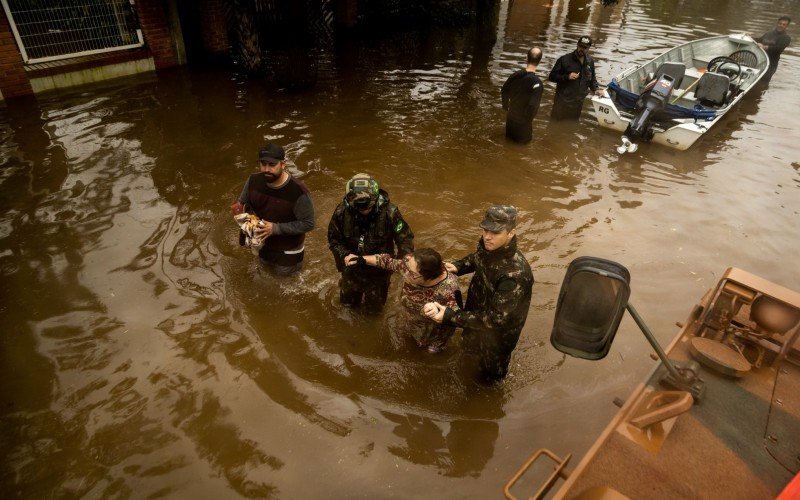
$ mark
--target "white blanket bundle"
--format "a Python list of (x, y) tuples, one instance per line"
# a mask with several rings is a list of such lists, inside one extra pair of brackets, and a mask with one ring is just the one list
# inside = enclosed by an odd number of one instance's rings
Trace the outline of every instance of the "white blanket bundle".
[(255, 231), (257, 227), (264, 225), (264, 221), (255, 215), (246, 213), (242, 213), (233, 216), (245, 237), (244, 242), (244, 246), (251, 249), (251, 251), (254, 255), (258, 255), (259, 251), (263, 246), (266, 238), (256, 235)]

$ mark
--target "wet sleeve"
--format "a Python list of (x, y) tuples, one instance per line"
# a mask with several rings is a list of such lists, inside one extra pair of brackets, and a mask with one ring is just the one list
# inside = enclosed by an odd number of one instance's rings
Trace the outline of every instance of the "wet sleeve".
[(309, 194), (305, 193), (297, 199), (293, 211), (294, 215), (297, 220), (283, 223), (274, 223), (274, 234), (278, 235), (282, 234), (287, 235), (293, 235), (306, 233), (310, 231), (314, 228), (314, 209), (313, 202)]
[(501, 101), (503, 110), (507, 110), (510, 96), (509, 95), (512, 80), (514, 75), (512, 74), (504, 83), (501, 89)]
[(513, 325), (515, 319), (513, 314), (525, 294), (522, 285), (515, 279), (511, 277), (506, 277), (499, 282), (491, 299), (489, 307), (485, 310), (475, 311), (458, 311), (448, 308), (445, 312), (444, 323), (469, 329), (481, 329), (504, 330)]
[(389, 254), (376, 254), (376, 267), (389, 270), (393, 272), (399, 272), (403, 273), (406, 268), (405, 263), (403, 259), (395, 259)]
[(328, 230), (328, 239), (329, 247), (332, 252), (339, 272), (343, 271), (345, 267), (344, 262), (344, 258), (349, 252), (345, 245), (346, 241), (342, 228), (342, 217), (341, 210), (337, 207), (329, 223)]
[(452, 262), (455, 266), (457, 270), (455, 274), (459, 276), (472, 273), (475, 271), (474, 258), (475, 254), (472, 253), (456, 261)]
[(770, 48), (778, 54), (782, 53), (788, 46), (790, 43), (792, 37), (786, 36), (779, 37), (775, 44)]
[(394, 240), (397, 247), (397, 256), (400, 257), (413, 252), (414, 248), (413, 241), (414, 235), (410, 227), (403, 218), (399, 210), (400, 209), (395, 209), (391, 218), (392, 228), (391, 228)]
[(543, 91), (543, 86), (542, 82), (537, 79), (533, 85), (531, 95), (529, 101), (529, 107), (531, 111), (531, 116), (535, 116), (538, 112), (541, 99)]
[(568, 74), (564, 70), (562, 60), (562, 58), (559, 58), (554, 66), (548, 76), (548, 80), (558, 83), (566, 81), (568, 78)]
[(246, 206), (249, 205), (249, 198), (248, 194), (249, 190), (249, 177), (248, 177), (238, 198), (239, 203)]

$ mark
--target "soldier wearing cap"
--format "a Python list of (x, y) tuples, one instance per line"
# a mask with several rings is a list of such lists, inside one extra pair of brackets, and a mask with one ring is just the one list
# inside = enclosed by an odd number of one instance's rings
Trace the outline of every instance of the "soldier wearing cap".
[(603, 92), (599, 87), (596, 76), (594, 60), (588, 53), (592, 45), (592, 39), (587, 36), (581, 36), (578, 41), (576, 49), (572, 52), (560, 57), (549, 74), (548, 79), (556, 83), (556, 91), (551, 116), (555, 120), (569, 119), (579, 120), (584, 99), (590, 90), (599, 95)]
[(467, 300), (463, 310), (457, 311), (434, 302), (425, 305), (425, 314), (434, 321), (464, 328), (462, 345), (468, 357), (477, 360), (482, 375), (488, 380), (498, 380), (504, 378), (507, 374), (512, 352), (516, 345), (528, 314), (534, 280), (530, 265), (517, 247), (517, 240), (515, 231), (517, 211), (513, 206), (493, 205), (488, 209), (480, 226), (483, 230), (483, 235), (475, 252), (457, 261), (447, 264), (448, 270), (459, 275), (474, 273), (469, 286)]
[[(328, 241), (341, 277), (339, 283), (341, 304), (352, 307), (363, 303), (369, 312), (378, 312), (385, 304), (390, 283), (391, 271), (365, 265), (363, 255), (389, 254), (397, 259), (413, 252), (413, 233), (396, 205), (390, 202), (388, 193), (379, 187), (378, 182), (366, 174), (356, 174), (346, 185), (344, 199), (336, 208), (328, 226)], [(352, 266), (345, 265), (345, 257), (350, 254), (361, 256), (362, 261)]]
[(248, 178), (238, 199), (231, 207), (231, 211), (235, 214), (246, 212), (254, 214), (265, 222), (256, 230), (256, 234), (267, 238), (259, 252), (260, 261), (276, 274), (284, 276), (301, 270), (304, 253), (304, 244), (305, 234), (314, 228), (314, 207), (308, 190), (302, 181), (294, 178), (286, 169), (286, 159), (284, 147), (270, 142), (259, 151), (260, 172), (253, 174)]

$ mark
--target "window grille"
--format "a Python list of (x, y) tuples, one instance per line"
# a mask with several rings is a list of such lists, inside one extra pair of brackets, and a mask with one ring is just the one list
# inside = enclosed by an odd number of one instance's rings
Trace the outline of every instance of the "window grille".
[(143, 45), (142, 35), (134, 9), (134, 0), (0, 0), (5, 11), (25, 63), (31, 64), (139, 47)]

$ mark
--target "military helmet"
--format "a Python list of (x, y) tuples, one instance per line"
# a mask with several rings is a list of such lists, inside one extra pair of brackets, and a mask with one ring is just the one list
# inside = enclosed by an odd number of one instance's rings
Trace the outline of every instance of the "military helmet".
[(379, 185), (369, 174), (359, 173), (354, 176), (347, 182), (345, 192), (345, 200), (349, 206), (354, 207), (360, 210), (365, 210), (373, 207), (378, 200), (379, 192)]

